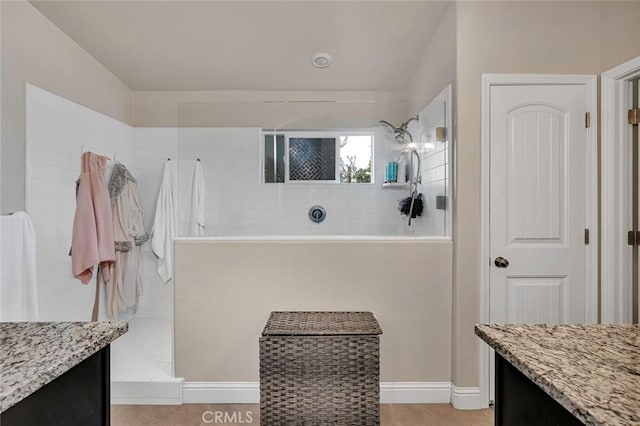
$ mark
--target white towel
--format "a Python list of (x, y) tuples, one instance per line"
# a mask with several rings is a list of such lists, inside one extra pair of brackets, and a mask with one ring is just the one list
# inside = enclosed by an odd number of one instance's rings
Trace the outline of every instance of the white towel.
[(176, 202), (178, 173), (175, 169), (174, 162), (167, 161), (165, 165), (152, 228), (151, 247), (153, 252), (158, 260), (158, 273), (165, 284), (169, 282), (173, 276), (173, 243), (178, 227), (177, 209)]
[(0, 321), (38, 321), (38, 302), (36, 272), (36, 239), (34, 226), (29, 216), (24, 212), (17, 212), (9, 216), (1, 216), (0, 223)]
[[(180, 198), (181, 212), (180, 219), (181, 221), (180, 234), (187, 236), (195, 236), (204, 235), (206, 224), (206, 211), (205, 186), (203, 170), (200, 161), (195, 161), (193, 167), (190, 179), (181, 179), (180, 186)], [(181, 164), (179, 165), (188, 171), (190, 164)]]

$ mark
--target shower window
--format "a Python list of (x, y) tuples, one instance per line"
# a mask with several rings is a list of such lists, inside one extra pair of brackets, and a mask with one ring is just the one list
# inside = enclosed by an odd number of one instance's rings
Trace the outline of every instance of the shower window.
[(336, 173), (339, 148), (336, 137), (293, 136), (287, 137), (288, 145), (288, 175), (289, 181), (336, 181), (337, 174)]
[(297, 131), (286, 131), (284, 132), (264, 132), (263, 154), (264, 182), (269, 183), (323, 182), (346, 183), (371, 183), (372, 149), (372, 132), (316, 131), (301, 132)]
[(276, 183), (285, 182), (284, 173), (284, 154), (285, 136), (282, 134), (264, 134), (264, 178), (265, 182)]

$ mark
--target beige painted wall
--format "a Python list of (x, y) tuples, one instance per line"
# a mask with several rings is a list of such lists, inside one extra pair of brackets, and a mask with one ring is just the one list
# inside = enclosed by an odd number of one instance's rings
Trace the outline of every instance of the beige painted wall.
[(640, 1), (622, 1), (602, 2), (601, 21), (600, 62), (600, 72), (606, 71), (628, 60), (640, 55), (640, 34)]
[(132, 114), (131, 92), (118, 78), (105, 68), (26, 1), (1, 1), (2, 98), (1, 193), (1, 213), (24, 209), (24, 166), (25, 90), (24, 83), (28, 82), (74, 101), (119, 120), (130, 123)]
[[(205, 113), (210, 108), (211, 113), (216, 114), (216, 105), (228, 103), (230, 111), (242, 103), (243, 115), (225, 126), (253, 126), (283, 122), (282, 117), (291, 116), (301, 116), (300, 110), (305, 106), (299, 103), (279, 104), (277, 111), (267, 112), (268, 116), (265, 119), (265, 108), (260, 107), (260, 103), (267, 101), (372, 101), (376, 103), (363, 108), (365, 116), (372, 117), (385, 110), (394, 115), (400, 112), (406, 115), (406, 91), (366, 92), (294, 91), (235, 91), (133, 91), (133, 125), (141, 127), (174, 127), (180, 125), (210, 126), (219, 125), (219, 120), (230, 121), (225, 117), (212, 117), (207, 120)], [(358, 107), (351, 106), (350, 111), (359, 111)], [(192, 107), (184, 108), (190, 102)], [(202, 106), (194, 105), (201, 102)], [(389, 121), (395, 117), (388, 117)]]
[(375, 313), (384, 332), (381, 338), (381, 381), (451, 381), (451, 241), (311, 241), (177, 241), (175, 247), (175, 351), (176, 375), (188, 381), (258, 381), (258, 338), (271, 310), (367, 310)]
[(482, 73), (568, 73), (595, 74), (640, 54), (640, 45), (634, 41), (639, 39), (638, 2), (459, 2), (457, 6), (457, 93), (455, 102), (457, 122), (456, 205), (454, 209), (454, 275), (453, 381), (458, 386), (478, 386), (480, 341), (474, 336), (473, 327), (480, 319), (479, 267), (480, 268), (480, 85)]
[(456, 75), (456, 2), (451, 2), (447, 8), (437, 27), (434, 31), (432, 37), (409, 82), (407, 92), (410, 114), (412, 115), (418, 112), (445, 88), (454, 82)]

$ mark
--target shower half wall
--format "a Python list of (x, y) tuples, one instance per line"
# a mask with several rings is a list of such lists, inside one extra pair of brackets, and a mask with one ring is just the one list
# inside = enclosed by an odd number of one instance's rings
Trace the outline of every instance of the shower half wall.
[(450, 403), (452, 395), (451, 374), (451, 336), (452, 296), (451, 275), (452, 241), (417, 239), (359, 239), (347, 237), (322, 240), (307, 238), (298, 240), (250, 239), (180, 240), (176, 242), (175, 343), (176, 375), (184, 378), (183, 403), (254, 403), (259, 402), (258, 338), (271, 311), (371, 311), (376, 315), (383, 331), (380, 342), (381, 398), (382, 403)]

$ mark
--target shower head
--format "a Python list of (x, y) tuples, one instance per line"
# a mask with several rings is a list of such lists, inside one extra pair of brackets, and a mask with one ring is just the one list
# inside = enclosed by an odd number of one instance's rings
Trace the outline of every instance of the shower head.
[(391, 129), (394, 133), (398, 133), (403, 131), (402, 130), (400, 127), (396, 127), (387, 121), (383, 120), (380, 120), (378, 124), (385, 125)]
[(380, 119), (379, 124), (386, 126), (392, 130), (396, 141), (401, 144), (408, 144), (414, 142), (411, 134), (408, 130), (408, 124), (413, 121), (418, 121), (418, 116), (411, 118), (397, 127), (388, 122), (389, 121), (381, 120)]

